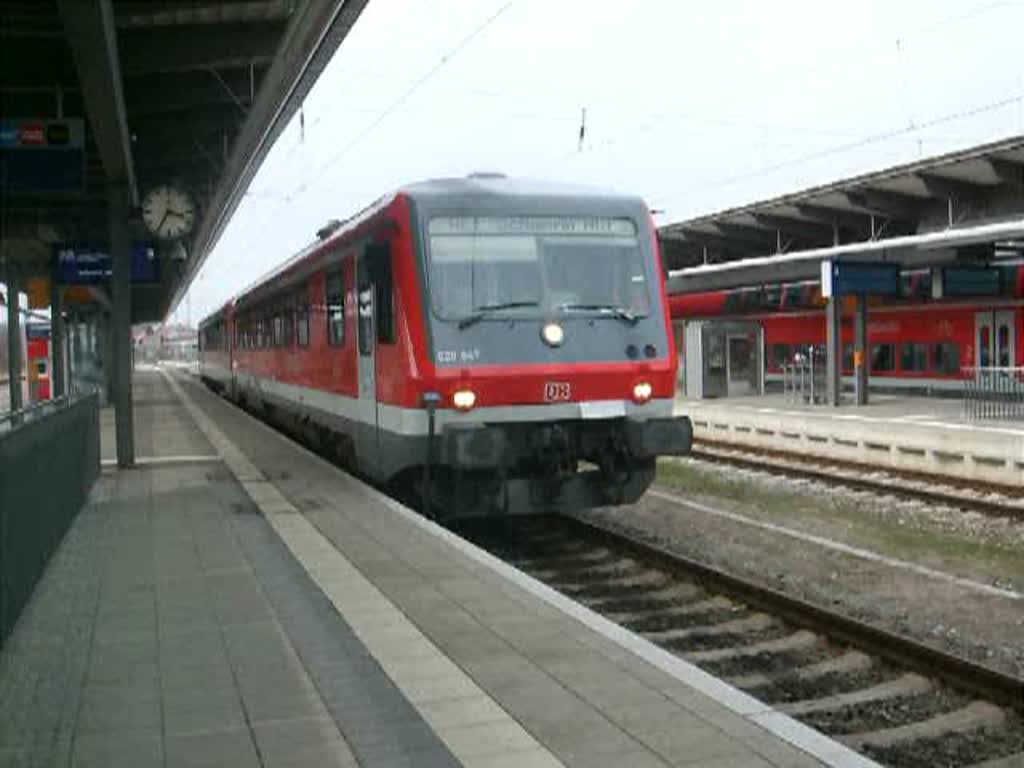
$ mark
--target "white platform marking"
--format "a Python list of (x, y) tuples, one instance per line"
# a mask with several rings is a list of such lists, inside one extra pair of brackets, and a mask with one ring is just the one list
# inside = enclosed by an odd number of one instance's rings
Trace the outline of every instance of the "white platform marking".
[[(245, 490), (291, 552), (397, 686), (454, 755), (466, 768), (485, 768), (506, 755), (512, 765), (529, 765), (538, 768), (564, 768), (564, 764), (542, 745), (424, 635), (420, 630), (293, 506), (245, 457), (166, 372), (168, 382), (199, 428), (223, 456)], [(452, 719), (452, 709), (462, 701), (482, 713), (470, 722)]]

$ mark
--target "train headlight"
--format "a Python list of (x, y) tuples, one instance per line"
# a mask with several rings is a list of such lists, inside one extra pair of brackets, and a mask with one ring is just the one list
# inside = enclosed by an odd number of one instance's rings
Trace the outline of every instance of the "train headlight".
[(546, 324), (542, 327), (541, 334), (542, 338), (545, 343), (552, 347), (558, 347), (564, 342), (564, 329), (557, 323), (551, 322)]
[(634, 402), (641, 404), (645, 403), (651, 398), (653, 391), (652, 385), (648, 382), (639, 382), (634, 385), (632, 394)]
[(463, 411), (469, 411), (475, 406), (476, 400), (476, 396), (475, 392), (469, 389), (461, 389), (454, 392), (452, 399), (453, 404), (456, 409)]

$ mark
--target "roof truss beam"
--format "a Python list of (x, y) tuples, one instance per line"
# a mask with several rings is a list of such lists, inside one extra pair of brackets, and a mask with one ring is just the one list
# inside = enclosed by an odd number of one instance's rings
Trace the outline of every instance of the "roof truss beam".
[(922, 181), (928, 193), (933, 197), (943, 199), (952, 199), (962, 201), (976, 198), (986, 189), (992, 185), (978, 184), (922, 172), (914, 175)]
[(209, 106), (233, 105), (239, 115), (246, 115), (255, 97), (264, 68), (254, 65), (231, 69), (175, 73), (161, 73), (146, 77), (137, 77), (129, 80), (125, 96), (129, 112), (133, 118), (165, 115), (176, 112), (186, 112)]
[(179, 301), (221, 233), (270, 147), (332, 56), (358, 19), (368, 0), (305, 0), (289, 18), (287, 28), (275, 49), (277, 53), (261, 82), (254, 102), (236, 140), (194, 237), (183, 279), (170, 301), (169, 309)]
[(753, 218), (764, 226), (779, 230), (790, 235), (795, 235), (807, 240), (818, 242), (832, 242), (835, 232), (834, 227), (814, 221), (792, 218), (771, 214), (753, 213)]
[(673, 231), (670, 237), (665, 238), (673, 241), (691, 244), (703, 250), (705, 247), (716, 252), (743, 257), (758, 255), (765, 255), (769, 250), (763, 241), (756, 243), (731, 237), (721, 234), (715, 234), (693, 229), (686, 229)]
[(757, 244), (776, 241), (775, 232), (758, 226), (738, 224), (730, 222), (715, 222), (711, 225), (715, 231), (723, 236)]
[(190, 27), (150, 30), (135, 30), (123, 32), (122, 61), (125, 76), (132, 77), (155, 73), (164, 73), (237, 67), (256, 63), (265, 64), (271, 61), (280, 42), (283, 28), (280, 23)]
[(907, 195), (876, 189), (861, 188), (855, 191), (843, 193), (850, 204), (863, 210), (871, 215), (892, 220), (903, 220), (916, 221), (921, 217), (927, 205), (927, 201)]
[(987, 158), (986, 162), (994, 174), (1001, 183), (1019, 188), (1024, 188), (1024, 163), (1020, 163), (1000, 158)]
[(197, 2), (192, 4), (151, 2), (119, 2), (116, 22), (119, 29), (127, 29), (178, 26), (235, 22), (279, 20), (287, 18), (294, 4), (292, 0), (249, 0), (230, 4)]
[(109, 0), (86, 3), (75, 0), (58, 0), (58, 7), (76, 66), (93, 136), (109, 181), (127, 186), (131, 204), (137, 203), (137, 193), (130, 136), (127, 125), (113, 9)]
[(862, 232), (870, 230), (870, 214), (864, 214), (844, 209), (835, 209), (824, 206), (800, 203), (794, 206), (802, 217), (815, 222), (833, 227), (838, 227)]

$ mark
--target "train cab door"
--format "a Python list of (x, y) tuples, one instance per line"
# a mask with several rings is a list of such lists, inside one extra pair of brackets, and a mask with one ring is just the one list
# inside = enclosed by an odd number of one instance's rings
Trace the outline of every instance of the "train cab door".
[(357, 336), (358, 366), (359, 427), (357, 431), (356, 448), (360, 464), (371, 470), (377, 463), (379, 438), (378, 433), (378, 409), (376, 379), (376, 369), (375, 294), (370, 261), (372, 249), (366, 247), (358, 253), (356, 264)]
[(744, 396), (757, 393), (756, 383), (755, 356), (755, 346), (750, 334), (730, 334), (726, 338), (727, 343), (726, 356), (726, 368), (727, 396)]
[(1013, 310), (979, 311), (976, 316), (976, 335), (975, 339), (976, 357), (975, 363), (979, 368), (996, 367), (1012, 367), (1016, 365), (1015, 355), (1016, 343)]

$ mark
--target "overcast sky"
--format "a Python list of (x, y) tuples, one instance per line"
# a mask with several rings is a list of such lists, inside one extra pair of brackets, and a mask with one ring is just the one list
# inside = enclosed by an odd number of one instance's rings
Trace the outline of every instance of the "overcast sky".
[[(1024, 68), (1020, 32), (1024, 27), (1024, 0), (859, 0), (717, 0), (705, 2), (658, 0), (372, 0), (305, 102), (303, 137), (297, 115), (276, 144), (175, 317), (194, 323), (241, 288), (303, 247), (328, 218), (344, 218), (404, 182), (485, 170), (615, 188), (644, 196), (660, 224), (1024, 131)], [(586, 138), (581, 151), (578, 139), (582, 108), (586, 109)]]

